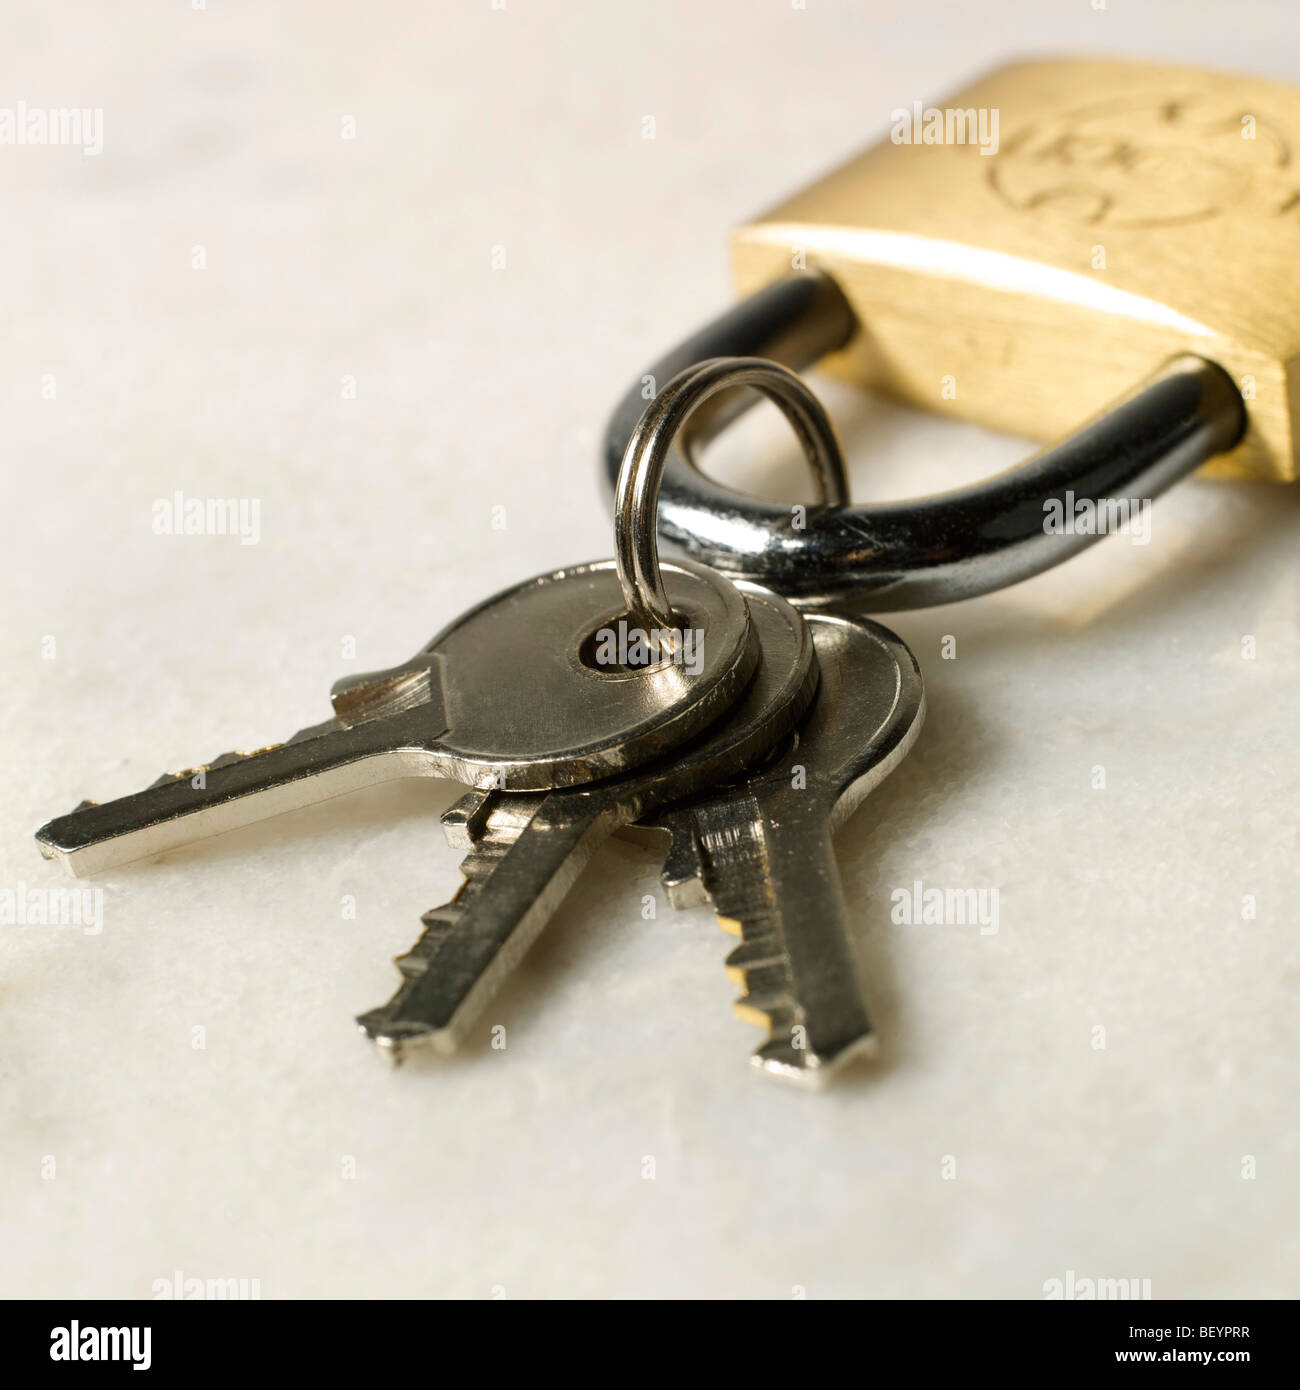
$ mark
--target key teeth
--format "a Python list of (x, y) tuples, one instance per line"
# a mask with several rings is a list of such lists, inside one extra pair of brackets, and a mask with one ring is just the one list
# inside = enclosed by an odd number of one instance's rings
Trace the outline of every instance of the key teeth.
[[(180, 770), (163, 772), (146, 790), (151, 790), (219, 770), (237, 763), (269, 753), (314, 732), (320, 726), (313, 726), (295, 733), (288, 741), (273, 743), (251, 750), (234, 750), (223, 753), (206, 763)], [(100, 804), (95, 802), (84, 801), (75, 809), (79, 811), (85, 807)]]
[(459, 911), (454, 898), (450, 903), (427, 911), (421, 918), (424, 930), (410, 950), (394, 958), (394, 964), (401, 977), (401, 983), (387, 1003), (357, 1016), (356, 1023), (361, 1030), (385, 1055), (387, 1060), (396, 1066), (403, 1060), (405, 1052), (415, 1045), (431, 1045), (447, 1056), (456, 1050), (454, 1041), (428, 1022), (416, 1019), (402, 1019), (412, 989), (428, 974), (436, 956), (438, 946), (453, 929)]
[(196, 767), (190, 769), (164, 772), (149, 785), (145, 790), (153, 790), (196, 775), (201, 771), (206, 771), (206, 768)]
[[(767, 966), (780, 967), (784, 965), (784, 958), (777, 943), (746, 937), (726, 956), (725, 965), (729, 973), (741, 975)], [(730, 931), (729, 926), (723, 929)]]
[(274, 750), (285, 745), (282, 743), (275, 743), (255, 749), (245, 750), (233, 750), (221, 755), (208, 765), (206, 770), (215, 770)]
[(820, 1089), (851, 1060), (875, 1054), (876, 1036), (868, 1023), (864, 1031), (828, 1047), (818, 1048), (808, 1035), (799, 1007), (789, 991), (788, 962), (757, 923), (747, 922), (744, 927), (745, 939), (726, 956), (727, 975), (745, 991), (733, 1004), (733, 1010), (740, 1020), (768, 1029), (768, 1040), (751, 1055), (750, 1064), (765, 1074), (806, 1088)]
[(780, 1017), (797, 1017), (797, 1007), (789, 991), (786, 971), (782, 962), (770, 961), (764, 964), (746, 968), (732, 976), (746, 991), (736, 1006), (744, 1008), (747, 1013), (774, 1020)]
[(454, 902), (429, 910), (420, 918), (424, 929), (416, 943), (406, 952), (394, 958), (394, 964), (405, 979), (419, 978), (426, 973), (439, 945), (453, 930), (460, 911)]
[(441, 817), (451, 845), (469, 849), (461, 864), (462, 883), (452, 900), (426, 911), (421, 918), (423, 930), (413, 947), (393, 961), (403, 979), (389, 1002), (357, 1017), (360, 1030), (396, 1065), (413, 1046), (430, 1046), (442, 1056), (454, 1056), (462, 1036), (454, 1019), (445, 1026), (405, 1014), (412, 993), (432, 969), (437, 969), (440, 948), (456, 929), (467, 903), (473, 900), (494, 869), (545, 798), (545, 793), (515, 793), (507, 796), (495, 790), (467, 792)]

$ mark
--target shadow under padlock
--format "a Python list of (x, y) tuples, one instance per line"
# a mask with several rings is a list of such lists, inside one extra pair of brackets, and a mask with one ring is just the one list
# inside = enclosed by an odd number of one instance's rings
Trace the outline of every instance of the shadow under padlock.
[[(733, 234), (734, 279), (747, 298), (647, 369), (613, 415), (606, 437), (605, 470), (612, 481), (643, 400), (644, 377), (664, 383), (690, 364), (711, 356), (766, 356), (800, 372), (823, 360), (828, 371), (940, 414), (1055, 445), (996, 477), (907, 501), (811, 507), (795, 526), (793, 508), (718, 484), (694, 467), (693, 455), (751, 400), (734, 395), (694, 421), (665, 472), (658, 528), (665, 543), (722, 571), (767, 585), (804, 607), (872, 613), (922, 607), (970, 597), (1031, 577), (1111, 533), (1127, 503), (1145, 504), (1204, 463), (1217, 475), (1279, 482), (1297, 478), (1295, 411), (1300, 401), (1300, 283), (1290, 271), (1300, 250), (1300, 182), (1290, 174), (1290, 151), (1300, 146), (1300, 90), (1255, 79), (1110, 59), (1018, 63), (990, 73), (926, 116), (927, 134), (885, 140)], [(996, 111), (1000, 136), (990, 142), (964, 140), (960, 117)], [(855, 451), (888, 446), (859, 435)]]

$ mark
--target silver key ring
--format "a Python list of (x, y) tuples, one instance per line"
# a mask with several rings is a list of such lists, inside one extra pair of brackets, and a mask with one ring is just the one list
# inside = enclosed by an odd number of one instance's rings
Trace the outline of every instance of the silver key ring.
[(769, 359), (741, 358), (711, 358), (681, 371), (654, 398), (641, 415), (628, 440), (619, 464), (614, 507), (616, 560), (621, 587), (632, 623), (647, 631), (671, 631), (678, 625), (663, 583), (658, 559), (657, 522), (660, 491), (673, 442), (705, 401), (730, 388), (750, 386), (763, 393), (779, 407), (791, 425), (810, 464), (822, 504), (846, 505), (848, 492), (844, 461), (834, 429), (820, 401), (794, 372)]
[[(692, 452), (751, 403), (727, 398), (698, 413), (665, 460), (658, 510), (658, 533), (671, 547), (732, 577), (753, 580), (804, 607), (868, 613), (922, 607), (971, 597), (1023, 580), (1072, 556), (1099, 538), (1097, 531), (1047, 527), (1044, 510), (1055, 505), (1071, 516), (1077, 504), (1153, 498), (1210, 458), (1236, 445), (1246, 426), (1246, 409), (1229, 375), (1216, 364), (1191, 354), (1174, 357), (1137, 389), (1063, 441), (996, 477), (946, 493), (894, 503), (809, 507), (796, 528), (791, 507), (746, 495), (707, 478), (695, 464)], [(847, 344), (860, 328), (846, 299), (830, 275), (817, 272), (785, 278), (743, 301), (660, 359), (645, 375), (669, 379), (702, 359), (724, 356), (763, 357), (801, 371)], [(609, 484), (615, 487), (628, 443), (644, 407), (639, 380), (622, 399), (607, 427), (603, 460)]]

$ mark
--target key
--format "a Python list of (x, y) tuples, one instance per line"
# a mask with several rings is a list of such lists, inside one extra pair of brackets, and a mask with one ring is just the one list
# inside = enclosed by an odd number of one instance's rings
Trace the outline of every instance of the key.
[(144, 791), (100, 805), (89, 801), (37, 831), (41, 851), (79, 877), (367, 785), (407, 775), (444, 776), (474, 785), (527, 790), (579, 784), (637, 767), (707, 728), (740, 696), (756, 669), (759, 647), (744, 597), (720, 574), (690, 561), (664, 562), (664, 580), (674, 611), (693, 640), (636, 669), (600, 661), (592, 641), (626, 611), (614, 559), (557, 570), (505, 590), (457, 619), (408, 662), (389, 670), (341, 679), (330, 692), (335, 717), (253, 753), (228, 753), (202, 767), (165, 775)]
[(710, 901), (723, 927), (742, 939), (727, 959), (728, 973), (746, 991), (735, 1006), (740, 1017), (768, 1028), (769, 1038), (751, 1060), (767, 1074), (816, 1087), (851, 1058), (871, 1051), (872, 1029), (855, 966), (848, 915), (832, 843), (833, 833), (872, 790), (902, 761), (918, 734), (924, 717), (924, 690), (915, 657), (897, 635), (868, 620), (808, 614), (821, 672), (818, 698), (797, 731), (765, 767), (738, 785), (716, 788), (661, 813), (650, 824), (672, 837), (662, 878), (671, 902), (679, 908)]
[(454, 1052), (482, 1009), (542, 929), (598, 846), (618, 829), (718, 778), (738, 776), (787, 736), (807, 710), (817, 689), (818, 667), (808, 627), (791, 605), (756, 586), (741, 582), (762, 649), (758, 672), (748, 691), (716, 727), (655, 763), (608, 782), (524, 796), (479, 788), (447, 812), (448, 837), (471, 851), (462, 866), (465, 882), (453, 901), (424, 915), (424, 932), (412, 950), (396, 960), (403, 981), (389, 1003), (357, 1018), (361, 1029), (396, 1063), (412, 1045), (426, 1045), (445, 1055)]

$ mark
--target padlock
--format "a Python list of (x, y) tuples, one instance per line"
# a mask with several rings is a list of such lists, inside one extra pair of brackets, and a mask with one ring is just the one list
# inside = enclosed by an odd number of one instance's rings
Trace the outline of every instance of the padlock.
[[(935, 108), (895, 112), (890, 137), (733, 234), (735, 285), (745, 295), (807, 261), (830, 272), (865, 328), (828, 367), (915, 404), (1035, 440), (1054, 438), (1079, 424), (1179, 352), (1215, 360), (1233, 378), (1248, 403), (1250, 427), (1238, 448), (1211, 466), (1217, 471), (1288, 481), (1298, 476), (1294, 416), (1300, 401), (1300, 89), (1254, 79), (1113, 60), (1028, 62), (1000, 68)], [(940, 389), (945, 376), (956, 381), (955, 396)]]
[[(806, 604), (875, 610), (949, 601), (1025, 577), (1072, 554), (1093, 538), (1043, 535), (1041, 505), (1071, 493), (1099, 501), (1118, 495), (1151, 497), (1204, 462), (1211, 473), (1291, 482), (1298, 474), (1294, 412), (1300, 408), (1300, 200), (1300, 90), (1254, 79), (1111, 60), (1023, 62), (992, 72), (941, 105), (893, 112), (889, 137), (732, 235), (736, 286), (749, 298), (654, 365), (660, 379), (706, 355), (766, 355), (800, 371), (813, 363), (922, 407), (1036, 440), (1077, 433), (999, 479), (917, 503), (810, 510), (805, 531), (791, 530), (788, 509), (745, 497), (704, 478), (685, 455), (671, 460), (661, 498), (661, 533), (668, 542), (733, 574), (757, 578)], [(612, 477), (641, 395), (630, 391), (610, 424), (605, 460)], [(731, 400), (696, 427), (695, 446), (742, 407)]]

